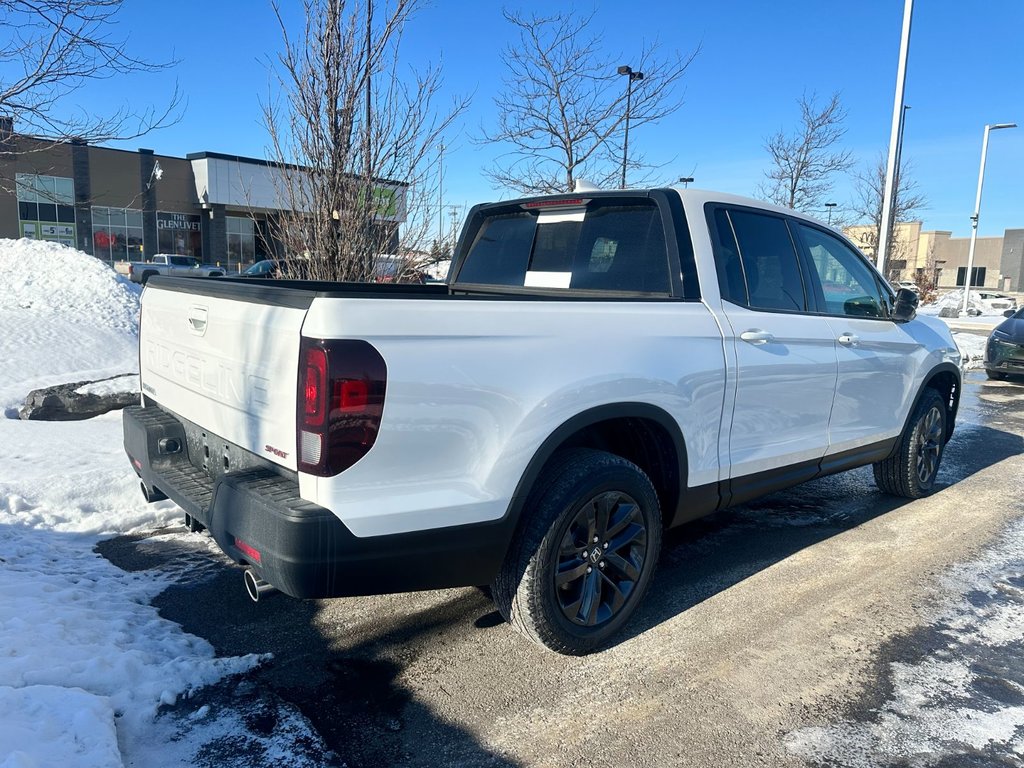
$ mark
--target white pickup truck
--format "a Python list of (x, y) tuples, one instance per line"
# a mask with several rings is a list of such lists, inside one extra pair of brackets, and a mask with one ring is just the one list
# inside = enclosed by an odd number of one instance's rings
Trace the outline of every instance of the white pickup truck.
[(219, 277), (225, 275), (225, 269), (215, 265), (204, 265), (194, 257), (184, 255), (164, 254), (155, 254), (150, 260), (139, 262), (129, 262), (128, 273), (131, 280), (145, 285), (151, 277), (158, 275), (190, 277)]
[(953, 432), (961, 387), (960, 355), (944, 323), (915, 315), (917, 295), (892, 289), (849, 241), (810, 217), (751, 200), (698, 190), (656, 189), (533, 198), (476, 206), (463, 229), (447, 285), (366, 285), (279, 281), (153, 279), (143, 294), (140, 342), (142, 404), (124, 412), (124, 445), (148, 499), (173, 498), (194, 530), (207, 528), (227, 555), (247, 567), (245, 583), (253, 599), (273, 587), (295, 597), (312, 598), (489, 584), (500, 612), (528, 637), (560, 653), (585, 653), (604, 645), (634, 612), (654, 573), (664, 529), (806, 480), (872, 463), (881, 490), (914, 499), (932, 491), (945, 444)]

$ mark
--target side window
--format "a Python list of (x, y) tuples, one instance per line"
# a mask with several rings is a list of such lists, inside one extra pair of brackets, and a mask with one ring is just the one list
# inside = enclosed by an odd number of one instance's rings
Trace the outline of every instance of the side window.
[(888, 316), (887, 302), (881, 293), (873, 273), (862, 257), (840, 240), (818, 229), (799, 224), (798, 228), (820, 281), (827, 314), (883, 318)]
[(723, 297), (734, 303), (745, 305), (753, 309), (792, 311), (806, 311), (806, 302), (797, 254), (786, 221), (779, 217), (738, 209), (720, 209), (715, 211), (715, 225), (722, 251), (716, 257)]

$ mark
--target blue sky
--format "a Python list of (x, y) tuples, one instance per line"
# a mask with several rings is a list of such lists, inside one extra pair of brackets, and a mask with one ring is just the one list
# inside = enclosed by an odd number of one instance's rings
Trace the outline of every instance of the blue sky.
[[(505, 7), (542, 13), (555, 9), (594, 12), (594, 30), (602, 34), (605, 49), (624, 63), (646, 42), (656, 38), (664, 48), (688, 52), (700, 44), (703, 49), (684, 78), (684, 107), (661, 123), (631, 132), (630, 143), (660, 165), (665, 182), (693, 174), (697, 187), (753, 195), (767, 165), (764, 137), (797, 124), (800, 94), (840, 92), (849, 114), (844, 144), (863, 166), (887, 149), (903, 10), (901, 0), (863, 0), (849, 3), (737, 0), (727, 4), (656, 0), (598, 4), (520, 0)], [(915, 9), (906, 91), (907, 120), (903, 154), (929, 204), (922, 214), (926, 229), (951, 230), (955, 236), (968, 236), (975, 195), (984, 124), (1017, 121), (1023, 127), (991, 134), (979, 234), (1000, 236), (1005, 228), (1024, 227), (1024, 4), (1021, 0), (918, 0)], [(121, 82), (107, 81), (78, 95), (86, 103), (158, 102), (177, 80), (189, 100), (180, 123), (129, 144), (175, 155), (204, 150), (264, 158), (266, 138), (260, 123), (260, 102), (269, 92), (268, 60), (279, 46), (280, 34), (266, 0), (180, 0), (172, 7), (143, 0), (127, 0), (119, 33), (128, 37), (132, 50), (156, 57), (173, 54), (181, 63), (169, 72)], [(515, 36), (501, 14), (501, 4), (478, 0), (434, 0), (420, 12), (404, 43), (405, 58), (413, 67), (442, 62), (447, 93), (472, 95), (472, 104), (450, 139), (445, 161), (445, 204), (458, 206), (510, 195), (492, 187), (481, 171), (498, 151), (472, 142), (483, 125), (493, 125), (493, 101), (504, 75), (499, 53)], [(832, 198), (842, 207), (853, 197), (849, 180), (837, 179)]]

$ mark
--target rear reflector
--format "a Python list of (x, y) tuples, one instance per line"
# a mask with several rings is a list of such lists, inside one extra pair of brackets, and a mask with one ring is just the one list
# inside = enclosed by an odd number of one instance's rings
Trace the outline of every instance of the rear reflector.
[(300, 460), (303, 464), (314, 465), (320, 464), (322, 456), (322, 450), (323, 436), (317, 433), (301, 430), (300, 433)]
[(261, 559), (260, 552), (250, 545), (236, 537), (234, 538), (234, 546), (252, 562), (258, 564), (260, 563)]

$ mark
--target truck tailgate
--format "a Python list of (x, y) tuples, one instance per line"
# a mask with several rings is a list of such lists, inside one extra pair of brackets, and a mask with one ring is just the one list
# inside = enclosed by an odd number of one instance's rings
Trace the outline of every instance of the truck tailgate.
[(265, 288), (218, 281), (156, 278), (143, 293), (140, 335), (140, 368), (143, 393), (163, 407), (242, 448), (290, 469), (296, 469), (296, 407), (301, 327), (313, 294), (285, 289)]

